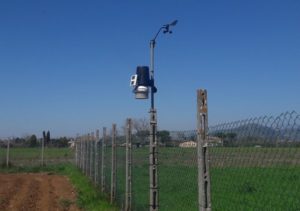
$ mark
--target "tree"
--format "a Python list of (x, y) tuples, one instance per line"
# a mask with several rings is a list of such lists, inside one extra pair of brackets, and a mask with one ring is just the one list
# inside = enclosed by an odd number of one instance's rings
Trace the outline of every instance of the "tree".
[(46, 135), (46, 145), (49, 145), (50, 143), (50, 131), (48, 131)]
[(35, 136), (34, 134), (30, 136), (28, 140), (28, 143), (29, 147), (37, 147), (38, 145), (36, 134)]
[(171, 141), (170, 132), (166, 130), (162, 130), (157, 132), (157, 136), (160, 141), (160, 142), (165, 144), (170, 141)]
[(132, 124), (135, 134), (135, 136), (139, 139), (135, 142), (137, 142), (137, 144), (145, 144), (149, 142), (149, 134), (150, 136), (149, 128), (149, 124), (147, 119), (145, 118), (142, 118), (138, 119), (133, 119), (133, 124)]

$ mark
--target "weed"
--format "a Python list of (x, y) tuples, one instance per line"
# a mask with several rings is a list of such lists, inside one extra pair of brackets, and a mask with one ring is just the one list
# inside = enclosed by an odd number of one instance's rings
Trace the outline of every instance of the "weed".
[(59, 201), (59, 205), (64, 209), (68, 209), (73, 203), (70, 199), (61, 198)]

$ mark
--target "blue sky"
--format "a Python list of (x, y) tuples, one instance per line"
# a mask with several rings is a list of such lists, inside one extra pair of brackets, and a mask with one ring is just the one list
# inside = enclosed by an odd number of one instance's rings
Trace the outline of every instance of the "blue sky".
[(121, 126), (127, 117), (138, 118), (148, 117), (149, 101), (136, 101), (129, 85), (129, 79), (138, 65), (149, 65), (149, 42), (161, 25), (168, 23), (175, 19), (179, 20), (171, 35), (160, 34), (155, 51), (155, 76), (158, 89), (156, 96), (156, 104), (160, 129), (179, 130), (194, 129), (196, 124), (196, 89), (205, 87), (208, 91), (209, 121), (211, 125), (218, 123), (267, 114), (276, 114), (289, 110), (300, 111), (300, 58), (300, 1), (295, 0), (269, 1), (214, 1), (184, 0), (144, 1), (137, 0), (123, 1), (54, 1), (13, 1), (3, 0), (0, 5), (0, 137), (19, 136), (34, 133), (40, 135), (43, 130), (50, 130), (54, 136), (82, 134), (104, 126), (110, 127), (113, 122)]

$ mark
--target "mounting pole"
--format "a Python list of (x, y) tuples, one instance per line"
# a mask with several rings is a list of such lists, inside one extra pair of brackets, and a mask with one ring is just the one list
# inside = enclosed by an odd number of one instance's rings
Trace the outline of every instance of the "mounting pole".
[(197, 140), (198, 174), (198, 194), (199, 211), (211, 211), (211, 199), (210, 182), (209, 165), (208, 142), (208, 118), (207, 95), (207, 91), (201, 89), (197, 91)]
[(155, 39), (154, 39), (150, 41), (150, 76), (153, 84), (151, 88), (151, 98), (150, 119), (150, 134), (149, 155), (149, 160), (150, 192), (150, 211), (158, 211), (159, 204), (158, 197), (158, 156), (157, 129), (157, 117), (156, 110), (154, 106), (154, 95), (155, 91), (154, 82), (154, 55)]

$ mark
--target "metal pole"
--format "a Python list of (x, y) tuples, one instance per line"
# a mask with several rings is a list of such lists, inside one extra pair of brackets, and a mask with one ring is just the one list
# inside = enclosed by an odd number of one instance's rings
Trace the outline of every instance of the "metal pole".
[(7, 151), (6, 162), (6, 166), (9, 167), (10, 162), (9, 164), (10, 154), (10, 139), (8, 139), (7, 144)]
[(207, 135), (208, 131), (208, 117), (207, 96), (207, 90), (197, 90), (197, 140), (198, 174), (198, 195), (199, 211), (211, 211), (211, 200), (210, 183), (209, 164), (208, 143), (208, 139)]
[(112, 127), (112, 158), (111, 175), (111, 197), (110, 201), (112, 204), (115, 200), (116, 196), (116, 124), (113, 124)]
[(125, 211), (129, 211), (131, 210), (132, 192), (132, 169), (132, 120), (129, 118), (126, 123), (126, 182), (125, 201)]
[(158, 153), (157, 132), (157, 118), (156, 111), (154, 105), (154, 54), (155, 40), (151, 40), (150, 43), (150, 62), (151, 80), (153, 81), (153, 85), (151, 88), (151, 108), (149, 114), (150, 112), (150, 134), (149, 155), (149, 161), (150, 191), (150, 211), (157, 211), (159, 206), (158, 195)]
[(105, 192), (105, 156), (106, 140), (106, 129), (107, 128), (103, 127), (103, 133), (102, 142), (102, 146), (101, 163), (101, 188), (102, 192)]

